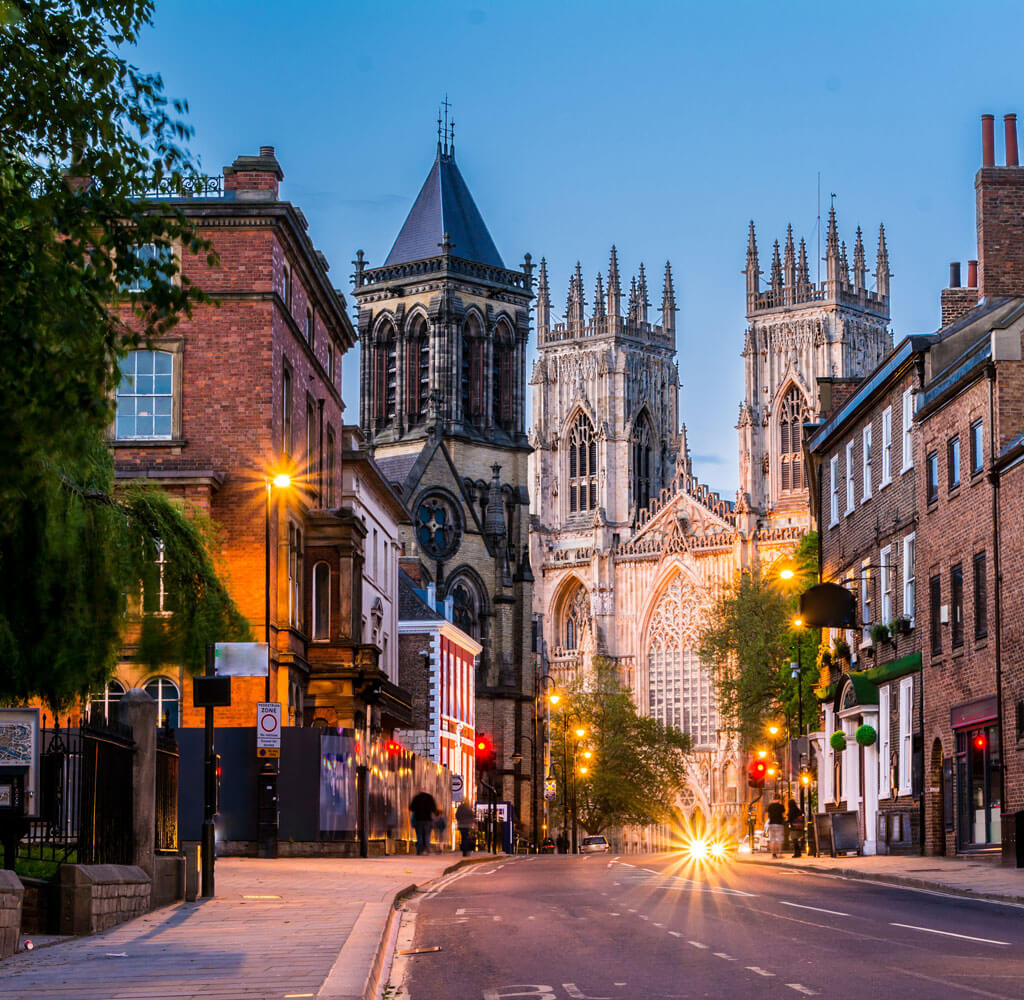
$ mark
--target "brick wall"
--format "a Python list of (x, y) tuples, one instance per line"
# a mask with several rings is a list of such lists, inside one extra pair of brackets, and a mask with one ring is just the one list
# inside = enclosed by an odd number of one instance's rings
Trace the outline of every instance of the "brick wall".
[(979, 297), (1014, 295), (1024, 294), (1024, 167), (989, 166), (980, 168), (976, 176), (977, 227), (979, 264)]
[(1024, 463), (1018, 462), (1000, 478), (1000, 568), (1002, 577), (1001, 596), (1001, 648), (1003, 711), (1003, 758), (1005, 787), (1004, 816), (1009, 823), (1008, 814), (1024, 809), (1024, 733), (1018, 719), (1024, 722), (1024, 591), (1024, 534), (1019, 530), (1024, 521)]
[(945, 327), (955, 322), (964, 316), (978, 304), (978, 288), (951, 287), (942, 290), (940, 297), (941, 313), (941, 327)]

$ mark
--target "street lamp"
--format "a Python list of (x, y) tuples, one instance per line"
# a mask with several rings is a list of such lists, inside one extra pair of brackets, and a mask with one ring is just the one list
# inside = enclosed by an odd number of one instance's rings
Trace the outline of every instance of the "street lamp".
[(271, 641), (271, 519), (272, 495), (273, 489), (286, 490), (291, 486), (291, 477), (285, 473), (279, 473), (271, 477), (266, 478), (265, 536), (265, 638), (268, 648), (268, 666), (265, 684), (265, 701), (269, 702), (271, 697), (270, 661)]
[[(531, 772), (531, 828), (535, 849), (535, 853), (539, 851), (538, 826), (537, 766), (536, 744), (533, 738), (525, 734), (520, 734), (519, 741), (525, 740), (530, 744), (532, 761)], [(518, 773), (523, 757), (517, 746), (511, 758), (516, 770), (516, 788), (519, 788)]]
[[(796, 639), (797, 659), (793, 667), (792, 676), (797, 680), (798, 694), (798, 728), (799, 738), (797, 746), (800, 759), (801, 779), (803, 778), (803, 755), (800, 749), (804, 735), (802, 687), (801, 632), (804, 623), (799, 617), (793, 620), (793, 625), (796, 630)], [(800, 808), (806, 822), (805, 799), (806, 795), (805, 790), (808, 783), (802, 780), (800, 784)]]

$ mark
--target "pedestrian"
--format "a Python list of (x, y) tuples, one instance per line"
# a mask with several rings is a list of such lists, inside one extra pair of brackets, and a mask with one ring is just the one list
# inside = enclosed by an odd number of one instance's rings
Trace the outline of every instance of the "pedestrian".
[(569, 840), (565, 833), (563, 832), (559, 834), (557, 841), (557, 849), (559, 854), (566, 854), (569, 850)]
[(802, 856), (804, 830), (805, 826), (805, 819), (804, 814), (795, 799), (789, 798), (786, 817), (793, 843), (793, 857), (798, 858)]
[(464, 857), (468, 856), (473, 852), (475, 845), (474, 829), (476, 824), (476, 815), (474, 807), (464, 800), (458, 807), (456, 811), (456, 823), (460, 836), (460, 848)]
[(776, 796), (768, 806), (766, 811), (767, 815), (769, 848), (772, 853), (773, 858), (778, 858), (782, 849), (785, 832), (786, 811), (780, 799)]
[(411, 801), (409, 806), (417, 839), (416, 850), (417, 855), (429, 854), (431, 831), (434, 819), (440, 812), (434, 798), (429, 792), (422, 789)]

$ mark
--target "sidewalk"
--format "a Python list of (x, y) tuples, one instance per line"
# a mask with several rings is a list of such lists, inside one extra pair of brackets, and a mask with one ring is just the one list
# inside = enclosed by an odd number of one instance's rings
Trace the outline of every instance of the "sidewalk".
[(737, 859), (741, 863), (783, 867), (875, 881), (1010, 903), (1024, 904), (1024, 869), (1004, 867), (995, 862), (943, 857), (921, 856), (899, 857), (895, 856), (794, 858), (788, 855), (775, 860), (765, 855), (739, 855)]
[[(220, 859), (216, 869), (216, 898), (168, 906), (99, 935), (73, 939), (17, 955), (0, 964), (0, 999), (45, 997), (49, 1000), (238, 1000), (283, 1000), (286, 996), (326, 1000), (359, 1000), (374, 996), (398, 895), (433, 881), (464, 862), (457, 853), (363, 859)], [(491, 860), (489, 855), (477, 854), (464, 863)]]

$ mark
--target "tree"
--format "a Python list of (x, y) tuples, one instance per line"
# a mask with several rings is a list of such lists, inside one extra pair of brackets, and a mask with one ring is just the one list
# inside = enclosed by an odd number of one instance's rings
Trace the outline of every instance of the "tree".
[(194, 668), (205, 640), (239, 637), (247, 628), (217, 577), (210, 553), (211, 527), (150, 487), (117, 491), (105, 434), (112, 420), (119, 357), (167, 331), (204, 296), (180, 274), (174, 248), (213, 258), (181, 213), (156, 206), (139, 193), (175, 185), (195, 168), (183, 146), (192, 132), (180, 119), (187, 106), (164, 97), (160, 77), (136, 70), (119, 52), (135, 43), (152, 16), (152, 0), (0, 0), (0, 427), (0, 685), (0, 698), (41, 698), (57, 708), (104, 685), (121, 647), (126, 611), (162, 545), (165, 573), (180, 603), (173, 624), (145, 623), (141, 652), (155, 662), (171, 656)]
[[(581, 826), (590, 835), (611, 827), (629, 824), (641, 825), (669, 821), (686, 780), (686, 756), (691, 748), (691, 739), (674, 727), (638, 713), (629, 690), (617, 677), (612, 662), (599, 656), (593, 659), (594, 687), (576, 684), (563, 703), (565, 726), (555, 717), (552, 723), (552, 760), (559, 769), (566, 758), (572, 767), (573, 743), (577, 743), (577, 766), (587, 766), (587, 775), (576, 774), (577, 814)], [(579, 725), (587, 734), (578, 742), (573, 731)], [(582, 758), (583, 750), (591, 751), (591, 759)]]
[(791, 731), (796, 730), (799, 690), (789, 664), (795, 660), (799, 643), (805, 720), (810, 720), (816, 704), (812, 690), (817, 682), (815, 660), (818, 644), (818, 631), (794, 626), (800, 593), (813, 579), (816, 566), (817, 536), (813, 532), (803, 538), (793, 558), (794, 578), (787, 582), (774, 577), (744, 572), (724, 593), (712, 609), (700, 639), (700, 657), (712, 668), (721, 718), (733, 723), (742, 745), (750, 749), (765, 740), (765, 728), (769, 721), (789, 721)]

